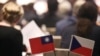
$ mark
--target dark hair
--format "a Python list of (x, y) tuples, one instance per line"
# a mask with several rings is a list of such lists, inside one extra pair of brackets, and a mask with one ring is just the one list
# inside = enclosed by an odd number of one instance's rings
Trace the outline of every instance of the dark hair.
[(97, 16), (98, 12), (97, 6), (92, 2), (88, 2), (90, 1), (87, 2), (81, 6), (78, 12), (77, 17), (80, 18), (86, 18), (92, 21), (96, 21)]
[(91, 32), (92, 26), (95, 22), (97, 18), (98, 10), (96, 5), (92, 2), (87, 1), (87, 2), (82, 5), (79, 10), (77, 14), (78, 21), (77, 24), (77, 35), (84, 37), (88, 37), (88, 34)]
[(57, 0), (47, 0), (49, 12), (55, 12), (58, 8), (58, 4)]

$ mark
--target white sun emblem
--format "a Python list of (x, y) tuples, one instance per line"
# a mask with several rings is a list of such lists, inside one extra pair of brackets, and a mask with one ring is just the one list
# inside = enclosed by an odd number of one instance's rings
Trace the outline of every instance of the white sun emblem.
[(50, 41), (48, 37), (46, 37), (45, 40), (47, 42), (49, 42)]

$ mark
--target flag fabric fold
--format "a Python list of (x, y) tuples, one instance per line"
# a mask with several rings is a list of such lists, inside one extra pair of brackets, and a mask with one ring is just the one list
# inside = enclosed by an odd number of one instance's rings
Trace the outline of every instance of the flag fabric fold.
[(54, 49), (54, 45), (52, 35), (45, 35), (47, 36), (36, 37), (38, 38), (33, 38), (29, 39), (29, 41), (31, 49), (32, 54), (43, 53), (44, 52), (53, 51)]
[(92, 56), (93, 49), (94, 47), (94, 43), (96, 43), (92, 40), (81, 37), (74, 35), (73, 34), (70, 46), (70, 50), (71, 52), (79, 54), (83, 56)]

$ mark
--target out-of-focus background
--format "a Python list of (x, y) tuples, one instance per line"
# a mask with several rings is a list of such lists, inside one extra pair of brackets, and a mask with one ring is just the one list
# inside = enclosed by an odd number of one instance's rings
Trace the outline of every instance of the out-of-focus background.
[[(61, 34), (59, 33), (60, 29), (62, 32), (62, 29), (60, 28), (64, 28), (62, 27), (66, 26), (66, 23), (64, 23), (65, 20), (63, 19), (65, 19), (72, 16), (77, 10), (77, 8), (82, 2), (87, 1), (89, 0), (0, 0), (0, 10), (4, 4), (9, 1), (13, 1), (20, 5), (21, 6), (23, 6), (24, 10), (24, 14), (23, 18), (19, 21), (18, 26), (19, 24), (22, 29), (27, 23), (28, 23), (32, 20), (36, 20), (35, 21), (38, 25), (43, 31), (47, 31), (52, 34), (57, 34), (57, 35)], [(94, 1), (98, 6), (99, 11), (97, 12), (100, 12), (100, 1), (98, 0), (91, 0), (89, 1)], [(98, 19), (97, 22), (98, 26), (100, 23), (100, 19)], [(70, 24), (70, 22), (66, 22), (69, 24)], [(61, 24), (61, 27), (59, 27), (60, 26)], [(63, 22), (60, 22), (61, 21)]]
[[(67, 26), (71, 25), (76, 23), (77, 19), (76, 21), (75, 16), (76, 15), (79, 8), (84, 2), (89, 1), (93, 1), (97, 4), (98, 8), (98, 17), (96, 23), (99, 27), (100, 25), (100, 0), (0, 0), (0, 14), (1, 14), (1, 10), (3, 5), (9, 1), (13, 1), (17, 3), (18, 4), (23, 7), (24, 11), (24, 15), (21, 19), (20, 21), (19, 19), (18, 25), (19, 25), (21, 29), (27, 25), (30, 21), (34, 20), (36, 23), (44, 33), (49, 34), (55, 35), (54, 36), (55, 41), (54, 39), (55, 46), (56, 48), (60, 48), (61, 40), (61, 35), (64, 30), (66, 27)], [(63, 50), (63, 49), (57, 49), (58, 51), (60, 50), (60, 51)], [(67, 51), (67, 49), (64, 49), (65, 52), (66, 51)], [(51, 55), (49, 54), (45, 54), (45, 56), (47, 55)], [(62, 53), (63, 54), (64, 52), (62, 52)], [(1, 19), (1, 15), (0, 16)], [(58, 53), (60, 52), (56, 52)]]

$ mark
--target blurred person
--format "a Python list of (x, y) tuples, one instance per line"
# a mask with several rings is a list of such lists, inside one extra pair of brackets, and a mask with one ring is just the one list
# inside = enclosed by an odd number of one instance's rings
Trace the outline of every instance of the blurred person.
[(20, 5), (19, 7), (15, 2), (8, 2), (3, 6), (2, 10), (2, 14), (3, 18), (0, 22), (0, 56), (22, 56), (22, 51), (26, 49), (24, 48), (23, 43), (23, 38), (21, 32), (15, 27), (17, 22), (18, 22), (18, 21), (22, 16), (24, 14), (23, 9)]
[(59, 2), (58, 6), (57, 15), (62, 18), (67, 15), (65, 14), (69, 14), (67, 13), (72, 10), (72, 7), (70, 2), (65, 0), (61, 2)]
[(72, 7), (69, 1), (64, 1), (61, 3), (59, 3), (58, 8), (57, 15), (62, 19), (56, 23), (56, 35), (61, 35), (62, 31), (66, 25), (69, 25), (71, 23), (68, 21), (72, 21), (68, 18), (71, 18), (71, 13)]
[[(95, 41), (95, 47), (94, 45), (93, 55), (91, 56), (100, 56), (100, 43), (99, 45), (100, 41), (100, 37), (99, 39), (100, 35), (100, 27), (96, 25), (96, 22), (98, 13), (98, 9), (95, 3), (91, 2), (89, 2), (85, 3), (82, 7), (82, 9), (81, 7), (77, 15), (78, 19), (77, 28), (76, 26), (77, 30), (76, 28), (77, 32), (76, 30), (76, 35), (81, 36), (86, 38), (91, 39)], [(91, 11), (92, 11), (92, 12), (91, 13)]]
[(55, 27), (57, 21), (59, 21), (59, 18), (56, 13), (58, 8), (58, 4), (57, 0), (47, 0), (48, 7), (48, 11), (49, 12), (45, 13), (45, 15), (42, 20), (42, 24), (44, 24), (48, 27)]
[[(88, 1), (84, 3), (80, 8), (77, 14), (77, 24), (66, 28), (66, 29), (63, 33), (63, 37), (64, 35), (62, 42), (64, 39), (71, 38), (71, 35), (75, 34), (76, 35), (86, 38), (90, 39), (95, 41), (95, 47), (94, 45), (93, 55), (91, 56), (100, 56), (100, 43), (99, 45), (100, 41), (100, 27), (97, 26), (95, 22), (96, 22), (98, 11), (98, 9), (95, 3), (94, 2), (90, 2)], [(63, 45), (66, 45), (66, 43), (63, 43)], [(63, 47), (66, 48), (66, 47), (67, 46)]]
[[(69, 8), (67, 7), (66, 8), (68, 8), (68, 9), (66, 9), (67, 13), (65, 15), (66, 17), (63, 18), (63, 19), (57, 22), (57, 24), (56, 24), (56, 35), (61, 35), (66, 27), (71, 26), (71, 25), (75, 25), (77, 21), (77, 19), (76, 19), (76, 14), (77, 14), (78, 10), (81, 7), (81, 5), (85, 3), (85, 1), (84, 0), (77, 0), (74, 4), (72, 9), (70, 7)], [(69, 4), (69, 6), (71, 6), (71, 4)], [(67, 3), (69, 2), (67, 1)], [(68, 4), (66, 4), (68, 6)], [(70, 9), (69, 9), (70, 8)], [(68, 10), (68, 11), (67, 10)], [(72, 10), (72, 11), (71, 10)], [(71, 12), (70, 12), (71, 11)]]
[(33, 7), (34, 5), (35, 4), (31, 3), (27, 5), (23, 5), (24, 10), (24, 14), (22, 19), (19, 20), (18, 25), (22, 26), (20, 27), (22, 28), (28, 24), (31, 20), (34, 20), (40, 27), (40, 19), (39, 19), (37, 14)]

